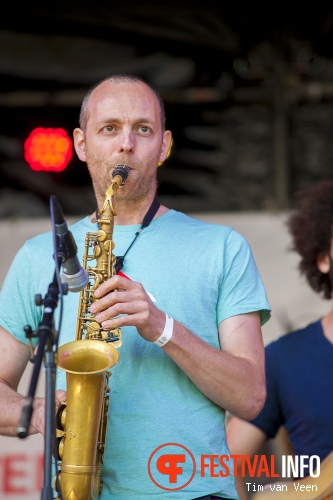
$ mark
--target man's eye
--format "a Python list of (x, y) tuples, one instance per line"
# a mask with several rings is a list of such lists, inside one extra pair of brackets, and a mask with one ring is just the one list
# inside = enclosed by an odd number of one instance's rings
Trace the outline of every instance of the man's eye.
[(109, 132), (114, 130), (114, 127), (112, 125), (108, 125), (104, 127), (104, 131), (105, 130)]
[(151, 129), (147, 126), (141, 126), (140, 128), (141, 132), (146, 133), (148, 133), (150, 130)]

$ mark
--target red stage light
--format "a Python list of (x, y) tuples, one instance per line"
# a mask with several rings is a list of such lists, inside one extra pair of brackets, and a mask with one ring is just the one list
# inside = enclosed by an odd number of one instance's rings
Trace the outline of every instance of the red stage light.
[(58, 172), (64, 170), (72, 157), (72, 142), (63, 128), (44, 128), (40, 127), (35, 129), (34, 129), (24, 143), (24, 155), (25, 159), (33, 170), (38, 171), (54, 171)]

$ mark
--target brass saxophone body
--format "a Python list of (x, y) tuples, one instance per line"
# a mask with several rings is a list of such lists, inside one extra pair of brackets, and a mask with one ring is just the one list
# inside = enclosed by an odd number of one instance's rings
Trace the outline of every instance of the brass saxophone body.
[[(111, 183), (105, 194), (104, 204), (97, 217), (99, 229), (96, 233), (89, 232), (86, 234), (83, 264), (89, 275), (89, 283), (80, 293), (75, 340), (59, 347), (57, 366), (66, 372), (67, 400), (58, 410), (56, 416), (57, 436), (59, 446), (57, 456), (60, 472), (58, 477), (63, 500), (97, 500), (102, 488), (101, 472), (106, 436), (110, 389), (109, 385), (110, 369), (120, 360), (117, 348), (122, 345), (121, 328), (105, 331), (89, 311), (90, 305), (95, 301), (94, 291), (102, 283), (115, 274), (115, 257), (113, 253), (114, 245), (112, 238), (114, 225), (115, 207), (115, 196), (118, 188), (125, 183), (130, 172), (126, 165), (116, 165)], [(57, 480), (54, 487), (57, 491)]]

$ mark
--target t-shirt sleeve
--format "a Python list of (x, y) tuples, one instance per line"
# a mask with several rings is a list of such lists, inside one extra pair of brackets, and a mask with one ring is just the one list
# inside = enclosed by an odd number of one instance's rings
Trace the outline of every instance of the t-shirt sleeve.
[(255, 311), (259, 311), (262, 325), (267, 322), (270, 317), (270, 308), (262, 280), (254, 259), (250, 246), (246, 239), (235, 230), (231, 230), (226, 241), (224, 249), (224, 259), (223, 278), (220, 291), (218, 307), (218, 318), (219, 322), (229, 317)]
[[(31, 261), (31, 253), (28, 249), (29, 245), (27, 241), (19, 250), (14, 258), (6, 276), (3, 286), (0, 293), (0, 325), (9, 332), (13, 334), (19, 341), (28, 344), (28, 341), (25, 335), (24, 326), (29, 325), (35, 332), (40, 320), (39, 308), (35, 307), (36, 284), (32, 275), (40, 273), (40, 268), (36, 267), (33, 273), (34, 265)], [(46, 290), (40, 290), (43, 294)], [(32, 343), (38, 344), (37, 340)]]

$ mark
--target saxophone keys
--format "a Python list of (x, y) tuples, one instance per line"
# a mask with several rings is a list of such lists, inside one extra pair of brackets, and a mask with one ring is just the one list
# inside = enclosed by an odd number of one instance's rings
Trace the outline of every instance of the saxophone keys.
[(94, 250), (93, 248), (94, 258), (95, 258), (99, 257), (101, 254), (101, 248), (97, 245), (95, 245)]
[(87, 327), (87, 332), (86, 337), (90, 339), (99, 339), (100, 337), (100, 332), (101, 328), (100, 324), (95, 321), (91, 321)]
[(113, 248), (114, 250), (115, 244), (113, 241), (109, 240), (108, 240), (104, 242), (104, 249), (108, 252), (112, 252)]
[(97, 241), (101, 242), (106, 240), (107, 236), (106, 232), (104, 230), (100, 230), (96, 233), (96, 237)]

